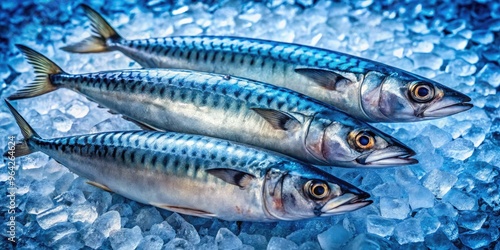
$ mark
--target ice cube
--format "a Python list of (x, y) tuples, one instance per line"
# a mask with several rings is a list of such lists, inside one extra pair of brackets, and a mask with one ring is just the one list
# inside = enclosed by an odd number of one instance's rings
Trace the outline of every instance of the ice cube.
[(394, 229), (394, 228), (396, 224), (394, 220), (381, 217), (377, 215), (368, 215), (366, 219), (366, 221), (367, 231), (372, 234), (375, 234), (382, 237), (392, 236)]
[(68, 205), (72, 205), (81, 204), (85, 202), (86, 200), (84, 195), (82, 191), (77, 189), (73, 189), (63, 193), (58, 196), (55, 197), (55, 200), (60, 203)]
[(450, 217), (455, 218), (458, 216), (458, 212), (451, 204), (447, 203), (437, 203), (432, 209), (434, 215), (439, 216), (446, 216)]
[(499, 67), (492, 63), (488, 63), (484, 65), (484, 66), (476, 75), (478, 80), (481, 80), (489, 83), (492, 87), (496, 88), (500, 86), (500, 67)]
[(176, 233), (176, 237), (184, 239), (188, 241), (192, 244), (198, 244), (200, 241), (200, 237), (196, 229), (177, 213), (173, 213), (172, 215), (167, 218), (167, 222), (175, 229)]
[(96, 229), (103, 234), (106, 238), (109, 237), (110, 233), (119, 230), (121, 226), (121, 222), (120, 214), (116, 211), (108, 211), (97, 218), (92, 225), (92, 227)]
[(440, 57), (432, 53), (415, 53), (410, 56), (410, 57), (413, 61), (416, 68), (429, 68), (434, 70), (438, 70), (441, 66), (443, 63), (443, 59)]
[[(214, 250), (218, 250), (217, 243), (215, 242), (215, 238), (211, 236), (206, 235), (202, 237), (201, 236), (200, 243), (196, 245), (196, 249), (200, 249)], [(242, 247), (238, 249), (243, 249), (247, 250), (246, 245), (242, 245)], [(201, 229), (200, 232), (201, 234)], [(251, 249), (253, 249), (252, 247)]]
[[(418, 166), (422, 167), (426, 172), (422, 173), (424, 174), (428, 171), (430, 171), (434, 169), (439, 169), (443, 166), (444, 160), (444, 158), (439, 154), (432, 152), (423, 152), (425, 153), (418, 154), (416, 158), (419, 161)], [(414, 166), (413, 168), (416, 174), (417, 173), (416, 169)]]
[(325, 231), (321, 233), (317, 236), (318, 241), (320, 245), (323, 249), (336, 249), (345, 244), (353, 237), (352, 233), (348, 231), (344, 228), (342, 224), (336, 224)]
[(437, 217), (431, 215), (424, 210), (420, 210), (416, 215), (417, 216), (414, 217), (420, 221), (420, 225), (424, 234), (426, 235), (431, 234), (437, 231), (439, 228), (441, 224)]
[(324, 230), (299, 229), (289, 234), (289, 235), (285, 238), (292, 241), (299, 245), (300, 244), (307, 241), (313, 241), (317, 240), (317, 237), (320, 232)]
[(280, 250), (284, 249), (291, 250), (298, 250), (298, 246), (293, 242), (284, 238), (278, 237), (272, 237), (269, 241), (267, 248), (267, 250)]
[(437, 217), (441, 223), (441, 227), (440, 228), (444, 234), (448, 237), (448, 239), (452, 241), (457, 239), (459, 235), (459, 233), (457, 225), (453, 218), (446, 216)]
[(443, 198), (443, 201), (445, 201), (449, 203), (459, 210), (470, 210), (477, 209), (477, 200), (465, 193), (461, 191), (455, 189), (451, 189)]
[(356, 250), (360, 249), (367, 250), (390, 249), (394, 248), (393, 244), (384, 238), (376, 235), (362, 233), (358, 235), (351, 241), (349, 243), (345, 248), (347, 250)]
[(65, 222), (68, 220), (68, 216), (67, 207), (63, 205), (62, 205), (55, 207), (37, 215), (36, 219), (38, 223), (42, 229), (46, 230), (61, 222)]
[(98, 215), (96, 211), (95, 207), (87, 203), (83, 203), (85, 204), (77, 205), (69, 207), (69, 221), (73, 223), (78, 222), (88, 223), (92, 223), (97, 219)]
[(67, 104), (66, 103), (65, 109), (66, 113), (74, 117), (75, 118), (82, 118), (86, 116), (89, 112), (89, 106), (79, 100), (74, 100)]
[[(479, 61), (479, 57), (477, 53), (474, 51), (468, 50), (464, 50), (466, 51), (461, 51), (457, 53), (457, 56), (464, 60), (468, 63), (471, 64), (475, 64)], [(483, 51), (483, 56), (487, 57), (486, 56)]]
[(454, 175), (450, 173), (441, 171), (437, 169), (433, 169), (426, 175), (421, 179), (423, 186), (430, 190), (437, 198), (442, 198), (453, 186), (457, 182), (458, 178)]
[(56, 193), (59, 194), (61, 194), (67, 191), (71, 185), (71, 184), (75, 178), (75, 175), (72, 173), (65, 173), (65, 174), (55, 181), (54, 185)]
[(470, 64), (463, 59), (459, 58), (454, 60), (453, 60), (447, 65), (446, 70), (447, 73), (452, 73), (459, 76), (467, 76), (471, 75), (475, 73), (477, 69), (476, 66)]
[(467, 24), (465, 20), (463, 19), (457, 19), (452, 21), (447, 24), (445, 30), (451, 33), (456, 33), (461, 30), (465, 28), (466, 28), (466, 24)]
[(410, 211), (409, 205), (407, 199), (403, 198), (394, 198), (382, 197), (380, 200), (380, 210), (382, 217), (388, 218), (399, 219), (406, 219)]
[(120, 229), (111, 233), (109, 239), (110, 242), (113, 249), (126, 250), (130, 249), (134, 249), (138, 246), (142, 239), (142, 234), (141, 229), (138, 227), (140, 226), (136, 226), (131, 229), (125, 228)]
[(465, 228), (472, 230), (478, 230), (482, 227), (488, 216), (484, 212), (466, 211), (462, 211), (459, 216), (458, 220), (458, 224), (462, 227)]
[(494, 171), (494, 166), (485, 162), (477, 161), (469, 165), (473, 165), (466, 169), (474, 178), (480, 181), (487, 183), (493, 182), (496, 178), (497, 175), (498, 177), (498, 173), (495, 169)]
[[(37, 233), (38, 237), (44, 237), (45, 241), (44, 242), (45, 244), (50, 246), (55, 244), (58, 241), (65, 236), (73, 233), (76, 232), (76, 227), (75, 229), (74, 225), (68, 222), (63, 222), (56, 225), (47, 230), (41, 230), (40, 234)], [(39, 231), (41, 229), (37, 227)]]
[(408, 194), (410, 207), (414, 210), (420, 208), (429, 208), (434, 206), (434, 195), (426, 188), (422, 186), (414, 184), (415, 185), (410, 185), (406, 187)]
[(96, 186), (94, 189), (95, 191), (87, 198), (88, 202), (96, 207), (96, 211), (100, 214), (104, 213), (108, 208), (111, 204), (112, 200), (111, 194), (109, 192), (99, 189)]
[(151, 226), (155, 224), (163, 222), (163, 218), (155, 207), (147, 207), (141, 209), (136, 213), (134, 221), (134, 225), (137, 225), (144, 231), (150, 230)]
[(240, 248), (243, 244), (241, 240), (228, 229), (226, 228), (220, 228), (215, 238), (216, 244), (217, 242), (218, 249), (227, 249), (227, 250)]
[(175, 238), (166, 243), (162, 249), (178, 249), (189, 250), (193, 250), (195, 249), (193, 245), (193, 244), (186, 240), (181, 238)]
[(477, 30), (472, 33), (472, 35), (471, 40), (480, 44), (486, 45), (492, 43), (494, 40), (494, 34), (491, 32), (487, 30)]
[(491, 233), (484, 229), (481, 229), (477, 231), (471, 231), (462, 233), (459, 238), (464, 245), (473, 249), (477, 249), (482, 248), (487, 246), (492, 242), (498, 239), (498, 232), (496, 236), (497, 237), (492, 237)]
[(474, 146), (474, 147), (478, 147), (484, 141), (486, 136), (486, 132), (483, 128), (475, 126), (474, 126), (468, 130), (465, 135), (462, 136), (462, 138), (472, 142)]
[(418, 220), (414, 218), (410, 218), (410, 219), (405, 220), (396, 225), (394, 232), (395, 239), (399, 242), (398, 243), (402, 245), (410, 243), (423, 242), (424, 240), (424, 234), (421, 228), (419, 220)]
[(498, 61), (496, 60), (500, 59), (500, 51), (499, 49), (494, 47), (490, 47), (482, 52), (482, 54), (487, 60), (492, 61)]
[(375, 196), (386, 197), (395, 198), (406, 197), (407, 195), (404, 188), (403, 188), (398, 184), (394, 182), (389, 182), (391, 183), (383, 183), (379, 185), (372, 190), (372, 194)]
[(468, 43), (468, 40), (462, 36), (460, 35), (450, 35), (445, 37), (444, 36), (441, 40), (441, 43), (446, 46), (457, 50), (464, 50)]
[(264, 235), (252, 234), (248, 234), (243, 232), (238, 236), (244, 244), (252, 246), (256, 247), (254, 248), (256, 249), (265, 249), (268, 244), (266, 237)]
[(25, 208), (26, 206), (26, 212), (29, 214), (38, 214), (47, 210), (53, 207), (55, 205), (54, 204), (51, 198), (46, 196), (43, 196), (39, 194), (35, 193), (28, 193), (28, 195), (26, 199), (26, 203)]
[(152, 235), (156, 235), (160, 237), (164, 242), (168, 242), (176, 236), (175, 230), (165, 221), (161, 222), (152, 226), (149, 232)]
[(139, 244), (136, 249), (139, 250), (161, 250), (164, 243), (164, 242), (159, 236), (153, 235), (148, 235), (143, 238)]
[(452, 250), (453, 249), (458, 249), (448, 238), (446, 234), (445, 234), (440, 230), (439, 229), (436, 233), (428, 235), (425, 238), (425, 244), (428, 248), (433, 249), (448, 249)]
[(83, 232), (82, 239), (84, 241), (85, 245), (93, 249), (97, 249), (101, 248), (102, 245), (104, 241), (105, 241), (107, 237), (101, 232), (95, 228), (94, 227), (90, 227), (90, 228)]
[(452, 138), (450, 134), (434, 125), (427, 125), (421, 132), (421, 136), (425, 136), (429, 138), (434, 148), (439, 148), (451, 142)]

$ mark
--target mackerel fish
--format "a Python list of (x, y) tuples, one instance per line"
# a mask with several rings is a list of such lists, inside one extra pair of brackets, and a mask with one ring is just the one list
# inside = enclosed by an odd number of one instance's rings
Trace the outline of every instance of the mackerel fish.
[(132, 40), (125, 40), (108, 24), (102, 16), (87, 5), (82, 5), (91, 22), (93, 30), (92, 36), (78, 43), (63, 47), (65, 51), (80, 53), (92, 53), (110, 51), (120, 51), (146, 68), (179, 68), (233, 75), (260, 81), (291, 89), (331, 105), (359, 119), (370, 122), (411, 122), (438, 118), (458, 113), (470, 109), (472, 105), (468, 96), (429, 79), (377, 62), (329, 50), (295, 44), (246, 38), (205, 36), (186, 36)]
[(234, 221), (257, 221), (262, 222), (284, 220), (296, 220), (337, 214), (355, 210), (371, 204), (370, 195), (350, 184), (312, 166), (262, 150), (219, 139), (195, 135), (172, 133), (140, 131), (113, 132), (48, 139), (42, 139), (7, 101), (25, 139), (16, 146), (13, 154), (6, 157), (22, 156), (37, 151), (43, 152), (78, 175), (89, 180), (90, 184), (115, 193), (136, 201), (172, 211), (190, 215)]
[(37, 76), (34, 82), (8, 98), (11, 100), (20, 99), (43, 94), (61, 87), (76, 91), (116, 113), (121, 114), (146, 129), (163, 130), (210, 136), (248, 144), (285, 154), (309, 163), (319, 165), (354, 167), (379, 167), (412, 164), (418, 161), (410, 157), (416, 153), (396, 140), (365, 123), (361, 122), (330, 106), (293, 91), (267, 84), (241, 78), (188, 70), (162, 69), (147, 69), (111, 71), (85, 74), (68, 74), (44, 56), (24, 45), (17, 45), (35, 69)]

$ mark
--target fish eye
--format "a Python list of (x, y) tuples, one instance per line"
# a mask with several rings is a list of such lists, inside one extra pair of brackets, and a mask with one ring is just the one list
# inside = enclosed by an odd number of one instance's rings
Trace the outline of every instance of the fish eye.
[(370, 149), (374, 147), (375, 145), (375, 139), (373, 135), (367, 131), (361, 131), (357, 133), (354, 138), (354, 145), (358, 148), (364, 150)]
[(415, 101), (418, 102), (422, 103), (423, 102), (427, 102), (433, 99), (434, 97), (434, 88), (430, 84), (424, 83), (416, 83), (411, 85), (410, 90), (409, 88), (411, 98)]
[(308, 194), (310, 198), (315, 200), (319, 200), (323, 199), (328, 196), (330, 192), (328, 184), (322, 181), (318, 180), (311, 180), (306, 183), (305, 188), (306, 193)]

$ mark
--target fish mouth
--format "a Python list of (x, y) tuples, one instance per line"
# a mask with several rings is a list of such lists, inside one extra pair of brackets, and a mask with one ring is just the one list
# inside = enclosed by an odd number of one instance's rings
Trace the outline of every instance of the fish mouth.
[(367, 154), (361, 156), (356, 159), (357, 163), (371, 167), (380, 167), (398, 165), (409, 165), (418, 163), (418, 159), (410, 158), (416, 154), (414, 151), (407, 147), (399, 146), (391, 146), (384, 149), (374, 151)]
[(456, 114), (470, 109), (474, 106), (470, 102), (471, 98), (461, 93), (453, 91), (454, 92), (445, 91), (444, 97), (437, 102), (430, 105), (427, 109), (423, 111), (422, 116), (429, 118), (437, 118), (451, 115)]
[(359, 194), (347, 193), (337, 197), (327, 202), (321, 209), (321, 216), (327, 216), (349, 212), (365, 207), (373, 203), (373, 200), (365, 200), (371, 197), (367, 192), (363, 192)]

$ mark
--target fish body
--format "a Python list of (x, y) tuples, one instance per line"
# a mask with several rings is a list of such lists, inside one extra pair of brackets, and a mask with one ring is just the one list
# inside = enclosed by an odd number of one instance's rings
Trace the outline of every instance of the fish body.
[[(417, 161), (409, 157), (415, 153), (403, 144), (363, 122), (357, 120), (330, 106), (293, 91), (256, 81), (223, 75), (186, 70), (152, 69), (124, 70), (82, 74), (68, 74), (40, 54), (20, 44), (19, 48), (24, 52), (39, 74), (33, 84), (13, 95), (9, 99), (21, 99), (63, 87), (74, 90), (105, 107), (128, 118), (148, 128), (209, 136), (226, 139), (264, 148), (294, 157), (312, 164), (351, 167), (378, 167), (411, 164)], [(53, 72), (46, 71), (55, 68)], [(45, 69), (38, 66), (45, 65)]]
[(8, 104), (21, 129), (25, 140), (16, 146), (17, 157), (37, 151), (45, 153), (78, 175), (87, 179), (94, 185), (121, 195), (136, 201), (181, 213), (203, 217), (242, 221), (262, 221), (295, 220), (335, 214), (353, 210), (369, 205), (372, 201), (364, 201), (370, 195), (337, 178), (310, 165), (266, 151), (219, 139), (186, 134), (144, 131), (110, 132), (50, 139), (40, 138), (12, 106)]
[(190, 36), (127, 40), (123, 38), (96, 12), (84, 4), (84, 9), (92, 22), (95, 34), (79, 43), (61, 48), (66, 51), (82, 53), (110, 51), (119, 51), (136, 61), (145, 68), (180, 68), (238, 76), (268, 83), (293, 90), (334, 106), (354, 117), (368, 122), (405, 122), (432, 119), (453, 114), (472, 108), (469, 97), (436, 82), (384, 64), (338, 52), (302, 45), (255, 39), (234, 37)]

